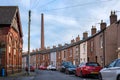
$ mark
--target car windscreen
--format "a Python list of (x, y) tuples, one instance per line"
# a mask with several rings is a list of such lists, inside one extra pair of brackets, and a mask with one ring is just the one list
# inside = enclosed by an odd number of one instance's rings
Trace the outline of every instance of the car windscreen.
[(97, 63), (86, 63), (86, 66), (101, 66)]
[(69, 65), (68, 68), (76, 68), (76, 66), (74, 65)]

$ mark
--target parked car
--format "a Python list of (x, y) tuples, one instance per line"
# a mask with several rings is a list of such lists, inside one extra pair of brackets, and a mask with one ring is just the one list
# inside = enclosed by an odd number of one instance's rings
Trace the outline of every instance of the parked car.
[(67, 74), (74, 74), (76, 69), (76, 66), (74, 65), (70, 65), (66, 67), (65, 72)]
[(90, 75), (98, 75), (99, 72), (102, 68), (98, 63), (94, 62), (85, 62), (87, 63), (82, 63), (76, 68), (75, 75), (77, 76), (84, 77)]
[(46, 70), (48, 68), (43, 65), (40, 65), (38, 69), (41, 70)]
[(115, 60), (109, 64), (109, 65), (104, 68), (100, 70), (99, 76), (99, 80), (120, 80), (120, 59), (117, 59)]
[(60, 67), (59, 68), (60, 72), (65, 72), (66, 68), (68, 68), (68, 66), (72, 65), (72, 62), (67, 61), (63, 61)]
[[(30, 66), (30, 71), (34, 71), (33, 72), (35, 71), (35, 67), (31, 65)], [(27, 71), (28, 71), (28, 66), (24, 69)]]
[(49, 65), (47, 68), (47, 70), (56, 70), (56, 66), (54, 65)]

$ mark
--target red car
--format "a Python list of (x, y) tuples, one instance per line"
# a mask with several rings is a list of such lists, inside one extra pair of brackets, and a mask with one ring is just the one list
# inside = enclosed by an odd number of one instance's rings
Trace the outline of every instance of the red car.
[(94, 62), (89, 62), (85, 63), (81, 63), (79, 66), (79, 67), (76, 68), (75, 75), (77, 76), (84, 77), (88, 75), (98, 75), (99, 72), (102, 68), (98, 63)]
[(48, 68), (42, 65), (40, 65), (38, 69), (42, 70), (46, 70)]
[[(34, 71), (33, 72), (35, 71), (35, 67), (34, 66), (30, 66), (30, 71)], [(28, 71), (28, 67), (26, 67), (25, 70)]]

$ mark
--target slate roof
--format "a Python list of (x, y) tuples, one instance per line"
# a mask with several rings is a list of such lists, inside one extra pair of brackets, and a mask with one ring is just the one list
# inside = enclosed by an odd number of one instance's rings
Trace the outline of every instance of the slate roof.
[(18, 6), (0, 6), (0, 27), (6, 26), (6, 25), (10, 26), (13, 20), (13, 19), (16, 14), (17, 13), (18, 13), (17, 17), (18, 17), (19, 28), (18, 26), (20, 33), (21, 38), (23, 35), (22, 31), (20, 18)]
[(18, 7), (16, 6), (0, 6), (0, 25), (10, 25), (12, 21), (16, 11), (17, 8), (18, 10)]

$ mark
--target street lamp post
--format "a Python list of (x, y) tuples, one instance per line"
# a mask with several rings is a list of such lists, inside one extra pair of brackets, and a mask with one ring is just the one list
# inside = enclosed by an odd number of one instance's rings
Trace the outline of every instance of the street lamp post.
[(30, 29), (31, 17), (31, 10), (29, 10), (29, 16), (28, 29), (28, 75), (30, 75)]

